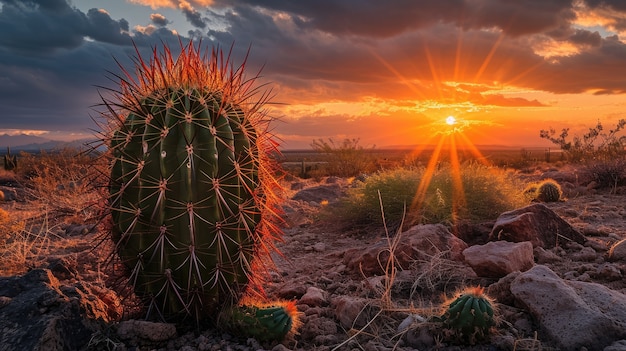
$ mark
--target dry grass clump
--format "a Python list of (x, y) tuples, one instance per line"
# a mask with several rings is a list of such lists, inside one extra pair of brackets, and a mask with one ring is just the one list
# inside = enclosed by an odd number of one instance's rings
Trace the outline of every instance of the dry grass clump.
[(319, 168), (311, 171), (311, 176), (318, 178), (325, 176), (352, 177), (367, 173), (373, 172), (376, 168), (375, 160), (368, 150), (359, 145), (359, 139), (346, 139), (339, 143), (335, 143), (333, 139), (324, 140), (320, 139), (314, 141), (311, 145), (314, 151), (324, 154), (327, 162)]
[(380, 172), (368, 178), (349, 193), (339, 213), (345, 218), (364, 223), (380, 224), (380, 209), (378, 201), (378, 192), (380, 192), (386, 218), (392, 226), (400, 222), (406, 208), (405, 223), (407, 227), (420, 223), (450, 223), (459, 220), (481, 221), (495, 219), (499, 214), (522, 206), (528, 203), (528, 199), (523, 193), (523, 185), (513, 174), (499, 168), (470, 163), (462, 166), (460, 170), (455, 170), (448, 166), (444, 166), (434, 172), (427, 185), (423, 185), (422, 196), (418, 198), (417, 194), (421, 182), (429, 178), (424, 168), (407, 169), (401, 168)]
[(83, 238), (75, 233), (68, 235), (65, 230), (70, 226), (84, 226), (83, 230), (90, 231), (101, 217), (101, 208), (97, 205), (100, 198), (97, 192), (98, 166), (91, 157), (76, 149), (64, 149), (59, 151), (43, 152), (37, 154), (21, 153), (19, 157), (19, 167), (3, 176), (7, 181), (6, 186), (13, 187), (17, 195), (16, 201), (4, 202), (0, 211), (0, 275), (11, 275), (23, 273), (28, 269), (46, 266), (49, 259), (56, 255), (83, 250), (89, 246), (80, 242)]
[(20, 166), (17, 170), (18, 178), (22, 182), (31, 201), (38, 203), (49, 209), (64, 209), (69, 212), (86, 213), (87, 209), (99, 199), (96, 189), (98, 185), (94, 183), (99, 175), (98, 170), (99, 166), (90, 155), (80, 150), (71, 148), (66, 148), (56, 151), (47, 152), (43, 151), (37, 155), (22, 153), (20, 157)]
[(583, 174), (596, 183), (597, 188), (604, 189), (611, 189), (615, 190), (618, 186), (622, 186), (626, 185), (626, 157), (622, 157), (608, 160), (589, 162), (582, 167)]

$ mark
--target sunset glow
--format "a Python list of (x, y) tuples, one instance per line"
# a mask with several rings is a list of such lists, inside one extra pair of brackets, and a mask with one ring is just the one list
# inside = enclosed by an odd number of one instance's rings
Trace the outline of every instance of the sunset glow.
[[(312, 140), (358, 138), (365, 147), (389, 148), (423, 145), (436, 147), (439, 133), (457, 133), (457, 147), (464, 148), (466, 138), (479, 148), (489, 145), (516, 147), (549, 146), (538, 134), (544, 128), (570, 128), (571, 134), (580, 134), (599, 120), (607, 127), (626, 115), (624, 96), (626, 92), (626, 33), (620, 24), (626, 16), (626, 8), (620, 5), (588, 0), (556, 2), (536, 7), (520, 2), (492, 0), (487, 7), (474, 0), (461, 0), (455, 3), (419, 2), (397, 6), (375, 1), (346, 2), (344, 7), (330, 1), (326, 9), (308, 2), (268, 2), (254, 5), (246, 1), (184, 0), (85, 0), (61, 2), (52, 10), (29, 3), (4, 2), (0, 10), (0, 31), (11, 34), (0, 45), (6, 61), (0, 65), (0, 79), (6, 91), (0, 98), (4, 110), (2, 128), (18, 130), (40, 130), (54, 134), (83, 134), (94, 127), (92, 106), (100, 101), (97, 86), (109, 86), (105, 72), (116, 70), (115, 59), (127, 64), (134, 52), (133, 42), (141, 53), (163, 43), (175, 47), (189, 40), (202, 40), (203, 45), (232, 48), (231, 57), (237, 65), (248, 56), (246, 66), (254, 76), (260, 69), (264, 85), (272, 90), (274, 104), (269, 106), (269, 113), (277, 119), (273, 130), (284, 149), (310, 149)], [(83, 25), (68, 29), (66, 24), (72, 20)], [(47, 26), (38, 25), (44, 17)]]

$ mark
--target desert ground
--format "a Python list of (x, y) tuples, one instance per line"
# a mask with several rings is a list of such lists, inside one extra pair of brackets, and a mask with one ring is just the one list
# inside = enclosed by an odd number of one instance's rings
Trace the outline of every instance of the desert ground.
[[(539, 162), (511, 172), (527, 183), (551, 177), (563, 186), (562, 201), (538, 204), (529, 202), (528, 206), (544, 206), (585, 238), (584, 243), (566, 239), (548, 247), (533, 246), (523, 268), (496, 260), (492, 265), (504, 267), (497, 272), (475, 269), (463, 253), (470, 247), (485, 248), (489, 242), (502, 241), (490, 234), (498, 219), (479, 222), (420, 225), (400, 231), (397, 226), (358, 225), (340, 220), (335, 213), (343, 198), (360, 180), (353, 177), (322, 176), (304, 179), (292, 174), (283, 178), (282, 229), (284, 234), (266, 290), (270, 298), (297, 300), (301, 325), (298, 332), (280, 343), (266, 344), (208, 327), (200, 330), (141, 320), (142, 312), (119, 292), (119, 273), (107, 258), (111, 246), (102, 240), (106, 226), (100, 219), (101, 197), (83, 179), (89, 165), (66, 160), (71, 164), (43, 167), (36, 174), (4, 172), (0, 180), (3, 216), (0, 289), (1, 350), (340, 350), (626, 350), (626, 248), (618, 245), (626, 236), (626, 184), (601, 189), (584, 178), (576, 165)], [(430, 318), (443, 314), (443, 302), (467, 286), (482, 286), (492, 299), (499, 317), (488, 338), (470, 345), (459, 343), (449, 332)]]

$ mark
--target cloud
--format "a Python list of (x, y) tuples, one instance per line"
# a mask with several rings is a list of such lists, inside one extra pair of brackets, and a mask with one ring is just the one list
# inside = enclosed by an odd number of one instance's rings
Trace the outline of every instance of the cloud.
[[(178, 8), (181, 2), (188, 2), (184, 0), (128, 0), (129, 2), (140, 5), (147, 6), (151, 7), (152, 9), (165, 8)], [(190, 0), (189, 3), (198, 6), (202, 7), (206, 7), (210, 6), (215, 2), (212, 0)]]
[(60, 49), (72, 49), (81, 45), (87, 37), (103, 42), (120, 44), (131, 42), (128, 33), (128, 22), (123, 19), (114, 21), (105, 10), (92, 9), (86, 14), (72, 7), (64, 0), (36, 1), (25, 1), (1, 0), (3, 5), (0, 14), (0, 32), (12, 34), (0, 36), (0, 46), (8, 48), (37, 53), (48, 53)]
[(158, 13), (154, 13), (150, 15), (151, 22), (155, 25), (163, 27), (171, 23), (164, 15)]
[[(186, 37), (201, 38), (204, 46), (218, 45), (227, 51), (232, 47), (235, 63), (241, 63), (250, 47), (247, 68), (252, 76), (263, 66), (261, 82), (270, 82), (281, 102), (313, 106), (332, 100), (343, 104), (366, 105), (368, 110), (359, 114), (329, 109), (299, 121), (293, 128), (312, 127), (311, 123), (323, 123), (364, 133), (369, 132), (388, 115), (407, 112), (414, 104), (426, 108), (435, 102), (455, 106), (541, 108), (553, 104), (523, 95), (526, 90), (562, 94), (588, 92), (599, 95), (624, 94), (626, 90), (626, 48), (620, 28), (626, 29), (626, 6), (624, 1), (590, 0), (541, 0), (517, 1), (487, 0), (397, 0), (392, 3), (377, 0), (311, 1), (242, 0), (130, 0), (133, 4), (168, 9), (161, 13), (144, 8), (150, 14), (150, 21), (135, 23), (132, 18), (112, 18), (107, 9), (78, 9), (65, 0), (0, 0), (0, 33), (12, 33), (0, 36), (0, 103), (3, 107), (3, 116), (21, 116), (1, 121), (4, 128), (28, 129), (22, 124), (54, 126), (91, 127), (87, 106), (99, 102), (95, 85), (111, 86), (105, 71), (119, 72), (112, 57), (127, 65), (134, 54), (133, 42), (141, 53), (164, 42), (178, 47), (179, 38), (172, 19), (180, 12), (194, 28), (185, 27)], [(320, 116), (332, 116), (344, 122), (314, 121)], [(302, 136), (308, 133), (286, 129)], [(360, 126), (348, 121), (358, 119)]]
[[(493, 82), (516, 86), (522, 89), (537, 89), (557, 93), (575, 93), (601, 89), (608, 92), (626, 91), (626, 81), (618, 81), (626, 71), (626, 45), (615, 37), (603, 37), (599, 32), (575, 27), (577, 8), (568, 0), (522, 2), (489, 0), (443, 1), (420, 3), (412, 2), (392, 7), (377, 1), (359, 1), (360, 6), (348, 6), (349, 2), (322, 1), (318, 2), (291, 2), (238, 0), (215, 2), (226, 9), (221, 20), (228, 24), (226, 30), (209, 30), (208, 35), (224, 46), (236, 42), (245, 49), (248, 42), (252, 47), (253, 61), (266, 65), (264, 73), (276, 82), (293, 97), (316, 99), (324, 94), (357, 97), (367, 93), (383, 97), (415, 94), (430, 98), (429, 87), (437, 94), (437, 81), (468, 81), (489, 84)], [(421, 12), (409, 19), (394, 14), (401, 8), (404, 13)], [(596, 67), (598, 62), (610, 63), (603, 67)], [(420, 16), (428, 17), (423, 22)]]
[(198, 28), (205, 28), (206, 24), (200, 13), (193, 8), (189, 2), (182, 0), (184, 1), (180, 1), (178, 6), (182, 11), (188, 21), (194, 26)]

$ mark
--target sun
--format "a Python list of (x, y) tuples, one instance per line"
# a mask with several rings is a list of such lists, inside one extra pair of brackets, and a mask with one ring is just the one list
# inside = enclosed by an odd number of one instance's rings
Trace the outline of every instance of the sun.
[(457, 124), (455, 123), (457, 122), (455, 117), (453, 116), (448, 116), (445, 120), (446, 124), (451, 125)]

